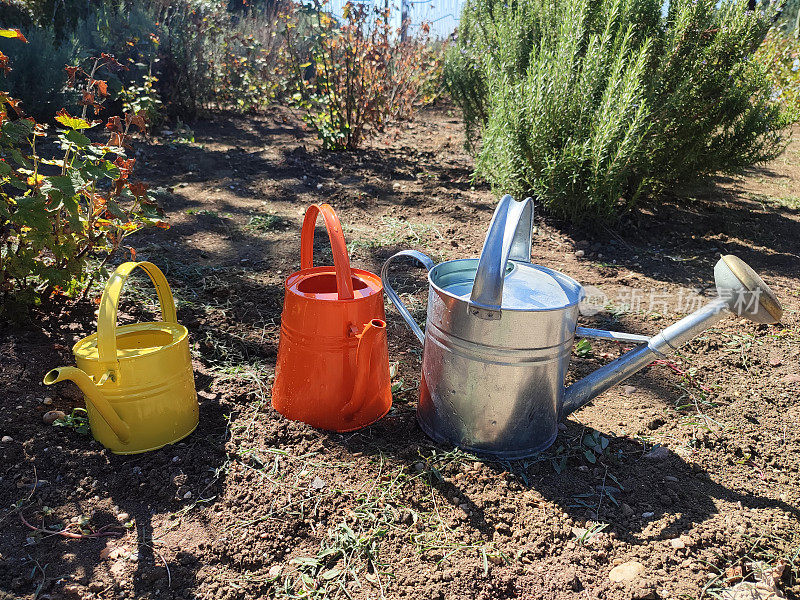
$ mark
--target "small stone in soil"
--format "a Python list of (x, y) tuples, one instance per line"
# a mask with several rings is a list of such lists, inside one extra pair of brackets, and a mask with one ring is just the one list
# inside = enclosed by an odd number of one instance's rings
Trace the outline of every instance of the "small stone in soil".
[(609, 579), (613, 582), (627, 582), (635, 580), (644, 572), (645, 568), (642, 564), (636, 561), (630, 561), (620, 564), (612, 569), (609, 574)]
[(644, 454), (644, 458), (651, 460), (658, 461), (663, 460), (669, 457), (670, 453), (669, 449), (664, 446), (657, 446)]
[(678, 550), (683, 549), (686, 547), (685, 543), (682, 539), (678, 538), (675, 538), (670, 540), (670, 544), (673, 549)]
[(56, 420), (61, 419), (65, 419), (66, 415), (63, 411), (57, 410), (53, 410), (45, 413), (42, 417), (43, 422), (48, 425), (52, 425)]
[(121, 522), (126, 522), (130, 519), (130, 515), (126, 512), (122, 512), (117, 515), (117, 519)]
[(642, 518), (647, 519), (651, 518), (654, 516), (654, 512), (645, 512), (643, 513), (642, 514)]
[(623, 388), (623, 393), (627, 395), (631, 395), (635, 393), (638, 389), (634, 386), (630, 385), (625, 385)]
[(0, 440), (0, 442), (5, 443), (9, 443), (13, 442), (13, 438), (11, 436), (5, 435)]

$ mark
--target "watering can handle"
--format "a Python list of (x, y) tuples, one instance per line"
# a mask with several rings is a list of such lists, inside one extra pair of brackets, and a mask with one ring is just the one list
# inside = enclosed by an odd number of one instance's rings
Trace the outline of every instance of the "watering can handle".
[(150, 278), (156, 289), (160, 305), (163, 321), (173, 323), (177, 322), (176, 310), (172, 293), (164, 275), (157, 266), (149, 262), (125, 262), (116, 269), (107, 282), (101, 298), (98, 321), (98, 348), (99, 362), (112, 371), (116, 370), (117, 364), (116, 329), (117, 311), (120, 295), (130, 273), (137, 267), (142, 268)]
[(314, 232), (318, 215), (322, 213), (333, 253), (333, 257), (337, 283), (338, 299), (343, 300), (353, 299), (354, 295), (351, 270), (347, 249), (340, 222), (333, 208), (327, 204), (319, 205), (313, 204), (307, 208), (301, 232), (301, 269), (313, 269)]
[(404, 250), (395, 254), (385, 261), (381, 270), (381, 278), (384, 289), (391, 302), (395, 305), (397, 309), (406, 323), (421, 343), (424, 344), (424, 333), (402, 302), (399, 297), (390, 284), (388, 277), (388, 272), (390, 264), (396, 259), (405, 256), (413, 258), (424, 266), (428, 272), (434, 267), (433, 261), (426, 255), (420, 252), (413, 250)]
[(500, 319), (504, 279), (508, 259), (526, 262), (530, 262), (532, 228), (533, 224), (533, 202), (530, 197), (521, 202), (517, 202), (509, 195), (505, 195), (499, 202), (491, 221), (479, 260), (469, 304), (470, 313), (484, 319), (495, 320)]

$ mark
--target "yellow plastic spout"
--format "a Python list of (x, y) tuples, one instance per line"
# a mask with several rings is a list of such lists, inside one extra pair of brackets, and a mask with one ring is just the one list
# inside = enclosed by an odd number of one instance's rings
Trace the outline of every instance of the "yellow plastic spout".
[(371, 362), (379, 343), (381, 334), (386, 327), (386, 323), (379, 319), (374, 319), (367, 323), (359, 336), (359, 342), (356, 357), (356, 375), (350, 400), (342, 409), (342, 414), (346, 419), (350, 419), (361, 410), (369, 399), (370, 391), (370, 381), (372, 377)]
[(90, 377), (82, 370), (75, 367), (61, 367), (49, 371), (45, 376), (43, 381), (44, 385), (52, 385), (61, 381), (69, 380), (75, 383), (81, 390), (89, 401), (103, 418), (122, 443), (127, 443), (130, 438), (130, 428), (120, 417)]

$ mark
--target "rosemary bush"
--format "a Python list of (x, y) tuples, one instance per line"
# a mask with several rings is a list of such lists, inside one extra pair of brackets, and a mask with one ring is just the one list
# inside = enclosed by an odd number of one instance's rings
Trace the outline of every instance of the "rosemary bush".
[(788, 121), (778, 105), (771, 101), (771, 88), (761, 64), (750, 59), (769, 31), (771, 14), (747, 12), (747, 1), (676, 0), (663, 15), (660, 0), (514, 0), (466, 0), (457, 42), (448, 51), (444, 75), (447, 87), (464, 114), (470, 143), (476, 154), (476, 171), (499, 191), (538, 197), (556, 216), (575, 221), (612, 216), (675, 183), (719, 172), (731, 173), (776, 156), (784, 146), (781, 133)]

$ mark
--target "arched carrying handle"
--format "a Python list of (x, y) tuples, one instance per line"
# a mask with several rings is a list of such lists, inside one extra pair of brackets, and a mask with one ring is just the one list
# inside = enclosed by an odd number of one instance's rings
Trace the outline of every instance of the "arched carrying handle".
[(327, 204), (318, 205), (312, 204), (306, 211), (301, 233), (301, 269), (311, 269), (313, 265), (314, 232), (318, 215), (322, 213), (332, 249), (337, 284), (338, 300), (354, 299), (351, 269), (345, 241), (340, 222), (333, 208)]
[(172, 293), (165, 277), (159, 268), (153, 264), (146, 262), (127, 262), (120, 265), (108, 280), (101, 298), (98, 321), (98, 351), (100, 363), (107, 366), (109, 371), (115, 371), (117, 364), (116, 325), (118, 304), (121, 292), (131, 272), (138, 267), (145, 271), (155, 286), (160, 305), (163, 322), (177, 323), (176, 310)]
[(519, 203), (509, 195), (505, 195), (500, 201), (492, 218), (480, 256), (470, 299), (470, 313), (484, 319), (495, 320), (500, 318), (501, 312), (503, 288), (506, 266), (509, 259), (526, 262), (530, 262), (531, 240), (533, 221), (533, 202), (530, 197)]
[(404, 250), (395, 254), (385, 261), (381, 270), (381, 278), (384, 290), (391, 301), (395, 306), (406, 323), (418, 339), (421, 344), (424, 344), (424, 333), (402, 302), (397, 294), (392, 287), (388, 279), (389, 266), (395, 259), (406, 256), (414, 259), (423, 265), (428, 272), (434, 267), (433, 261), (426, 255), (420, 252), (413, 250)]

